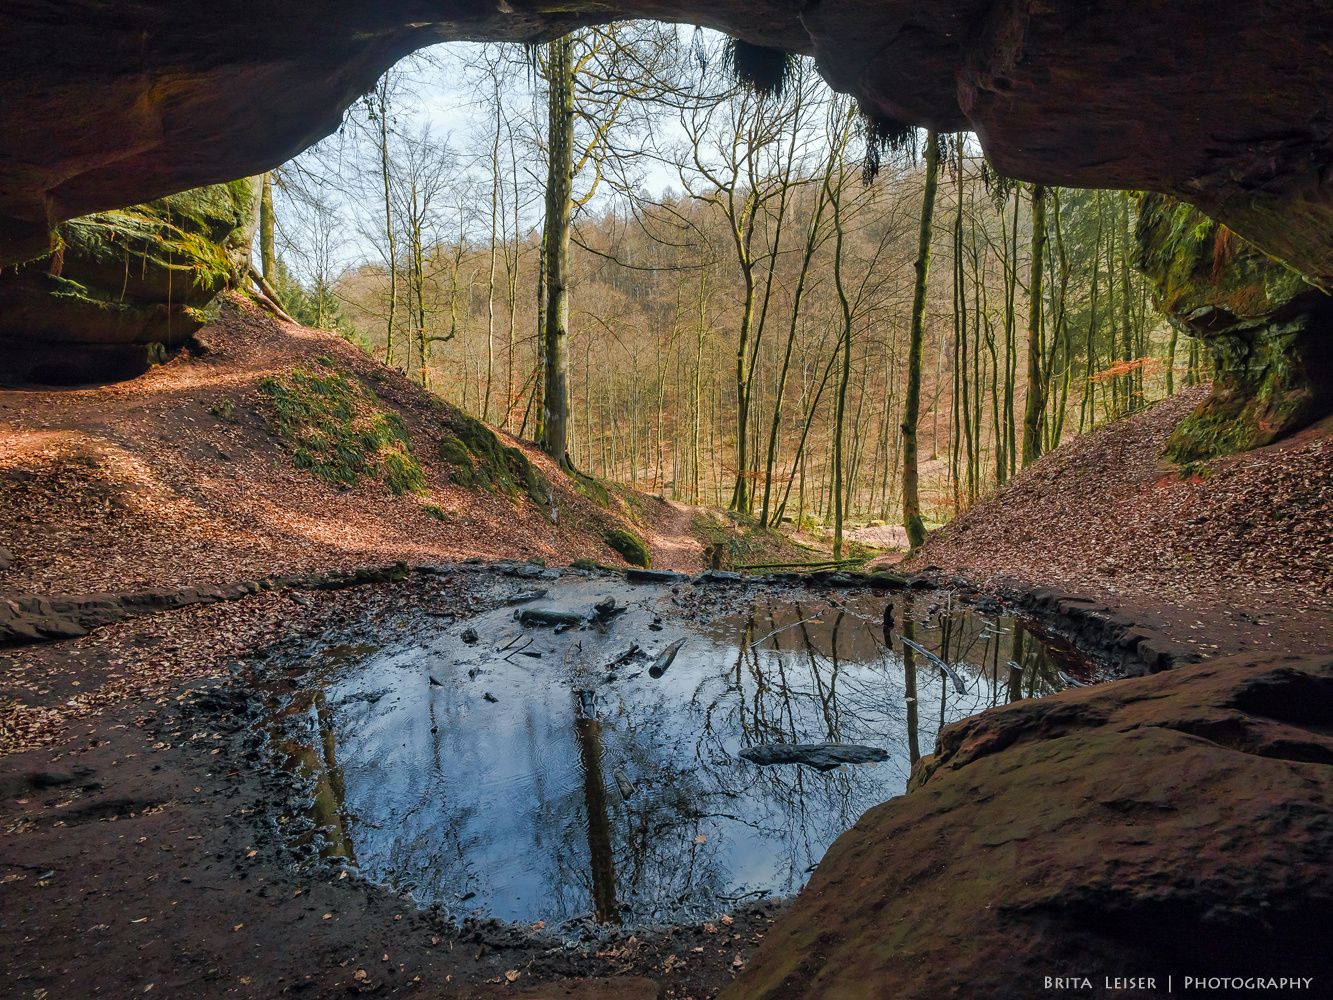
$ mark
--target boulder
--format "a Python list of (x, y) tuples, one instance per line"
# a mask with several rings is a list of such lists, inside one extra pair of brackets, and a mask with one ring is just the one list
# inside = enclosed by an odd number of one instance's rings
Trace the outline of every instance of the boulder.
[(1294, 432), (1333, 411), (1333, 300), (1291, 267), (1267, 255), (1189, 205), (1158, 195), (1146, 195), (1141, 200), (1137, 229), (1137, 266), (1152, 279), (1154, 303), (1180, 333), (1203, 340), (1212, 355), (1213, 375), (1212, 394), (1177, 427), (1166, 448), (1167, 457), (1181, 464), (1257, 448)]
[(1333, 955), (1323, 938), (1322, 917), (1333, 900), (1333, 737), (1326, 724), (1333, 707), (1333, 656), (1226, 657), (1148, 677), (1079, 689), (995, 708), (941, 730), (934, 754), (915, 765), (907, 794), (872, 808), (834, 843), (795, 902), (772, 929), (723, 1000), (1030, 997), (1044, 994), (1043, 977), (1076, 971), (1101, 987), (1105, 976), (1158, 976), (1156, 995), (1165, 995), (1165, 977), (1202, 974), (1333, 977)]
[(0, 273), (0, 357), (4, 357), (7, 378), (20, 383), (69, 384), (117, 380), (136, 376), (180, 346), (206, 322), (202, 308), (235, 282), (239, 269), (247, 266), (258, 205), (250, 179), (186, 192), (127, 209), (103, 212), (67, 221), (57, 228), (58, 247), (43, 259)]

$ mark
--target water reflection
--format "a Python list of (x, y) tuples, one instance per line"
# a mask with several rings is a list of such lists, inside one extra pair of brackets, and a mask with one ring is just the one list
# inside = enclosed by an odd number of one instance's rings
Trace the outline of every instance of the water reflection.
[[(290, 709), (307, 722), (308, 738), (288, 741), (293, 760), (317, 779), (316, 820), (333, 852), (355, 860), (367, 875), (464, 914), (476, 909), (504, 919), (557, 921), (588, 914), (603, 922), (641, 922), (716, 912), (740, 897), (797, 891), (831, 842), (870, 806), (902, 792), (911, 767), (942, 725), (1007, 700), (1061, 689), (1060, 670), (1079, 671), (1078, 659), (1032, 636), (1016, 620), (977, 615), (939, 595), (897, 597), (896, 630), (884, 630), (884, 597), (628, 587), (612, 580), (557, 583), (541, 608), (584, 611), (609, 594), (631, 607), (621, 616), (559, 635), (545, 628), (522, 629), (508, 608), (472, 620), (482, 641), (469, 647), (450, 630), (424, 622), (420, 645), (377, 653), (360, 663), (333, 668), (322, 691)], [(760, 767), (738, 759), (740, 749), (770, 742), (867, 744), (888, 750), (889, 761), (822, 772), (798, 765)], [(967, 695), (957, 693), (945, 673), (900, 640), (918, 642), (964, 678)], [(669, 672), (653, 680), (647, 667), (670, 642), (685, 640)], [(939, 684), (938, 710), (921, 711), (918, 698), (932, 699)], [(629, 663), (618, 663), (634, 643), (644, 647)]]

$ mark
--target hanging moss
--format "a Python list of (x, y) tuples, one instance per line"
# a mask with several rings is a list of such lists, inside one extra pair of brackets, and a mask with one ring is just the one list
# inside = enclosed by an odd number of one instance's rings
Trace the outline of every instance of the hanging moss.
[(604, 539), (609, 547), (615, 550), (630, 564), (650, 569), (651, 561), (651, 555), (644, 541), (637, 535), (625, 528), (619, 528), (608, 532)]
[(378, 398), (334, 369), (328, 372), (312, 372), (298, 367), (283, 376), (264, 378), (259, 388), (271, 401), (275, 412), (274, 427), (280, 436), (294, 445), (293, 462), (331, 484), (349, 488), (355, 486), (361, 476), (381, 480), (397, 495), (424, 490), (424, 475), (412, 452), (407, 428), (398, 412), (377, 410)]
[(758, 93), (780, 97), (795, 68), (796, 55), (780, 49), (758, 45), (735, 38), (729, 38), (724, 53), (725, 62), (736, 81)]

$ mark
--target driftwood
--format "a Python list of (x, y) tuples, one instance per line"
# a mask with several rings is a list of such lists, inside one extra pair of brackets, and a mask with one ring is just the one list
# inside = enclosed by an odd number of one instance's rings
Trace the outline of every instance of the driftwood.
[(961, 695), (966, 695), (968, 690), (963, 680), (947, 663), (915, 642), (900, 635), (902, 642), (926, 658), (944, 672), (952, 682), (957, 692)]
[(795, 744), (765, 744), (741, 750), (739, 757), (757, 765), (766, 765), (795, 763), (808, 765), (822, 771), (828, 771), (847, 763), (856, 764), (888, 760), (888, 753), (880, 748), (850, 744), (824, 743), (803, 745)]
[(259, 271), (251, 264), (249, 268), (249, 275), (255, 285), (254, 294), (258, 302), (281, 320), (297, 326), (301, 325), (287, 313), (279, 303), (279, 298), (276, 292)]
[(684, 643), (686, 639), (679, 639), (668, 646), (658, 657), (649, 670), (650, 676), (656, 679), (661, 677), (672, 663), (677, 653)]

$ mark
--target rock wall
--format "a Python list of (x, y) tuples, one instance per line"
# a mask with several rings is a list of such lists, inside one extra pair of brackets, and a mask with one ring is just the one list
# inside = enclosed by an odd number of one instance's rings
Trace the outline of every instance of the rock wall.
[(201, 309), (236, 280), (238, 269), (247, 266), (259, 203), (250, 179), (185, 192), (127, 209), (103, 212), (64, 222), (57, 229), (58, 247), (44, 259), (0, 272), (0, 356), (5, 359), (5, 377), (21, 383), (71, 384), (134, 377), (181, 345), (206, 322)]
[(1210, 349), (1214, 367), (1212, 394), (1177, 427), (1165, 454), (1178, 463), (1197, 461), (1260, 447), (1295, 431), (1333, 411), (1333, 299), (1282, 262), (1273, 259), (1189, 205), (1158, 195), (1146, 195), (1141, 200), (1137, 229), (1138, 267), (1154, 281), (1154, 303), (1183, 334), (1202, 339)]

